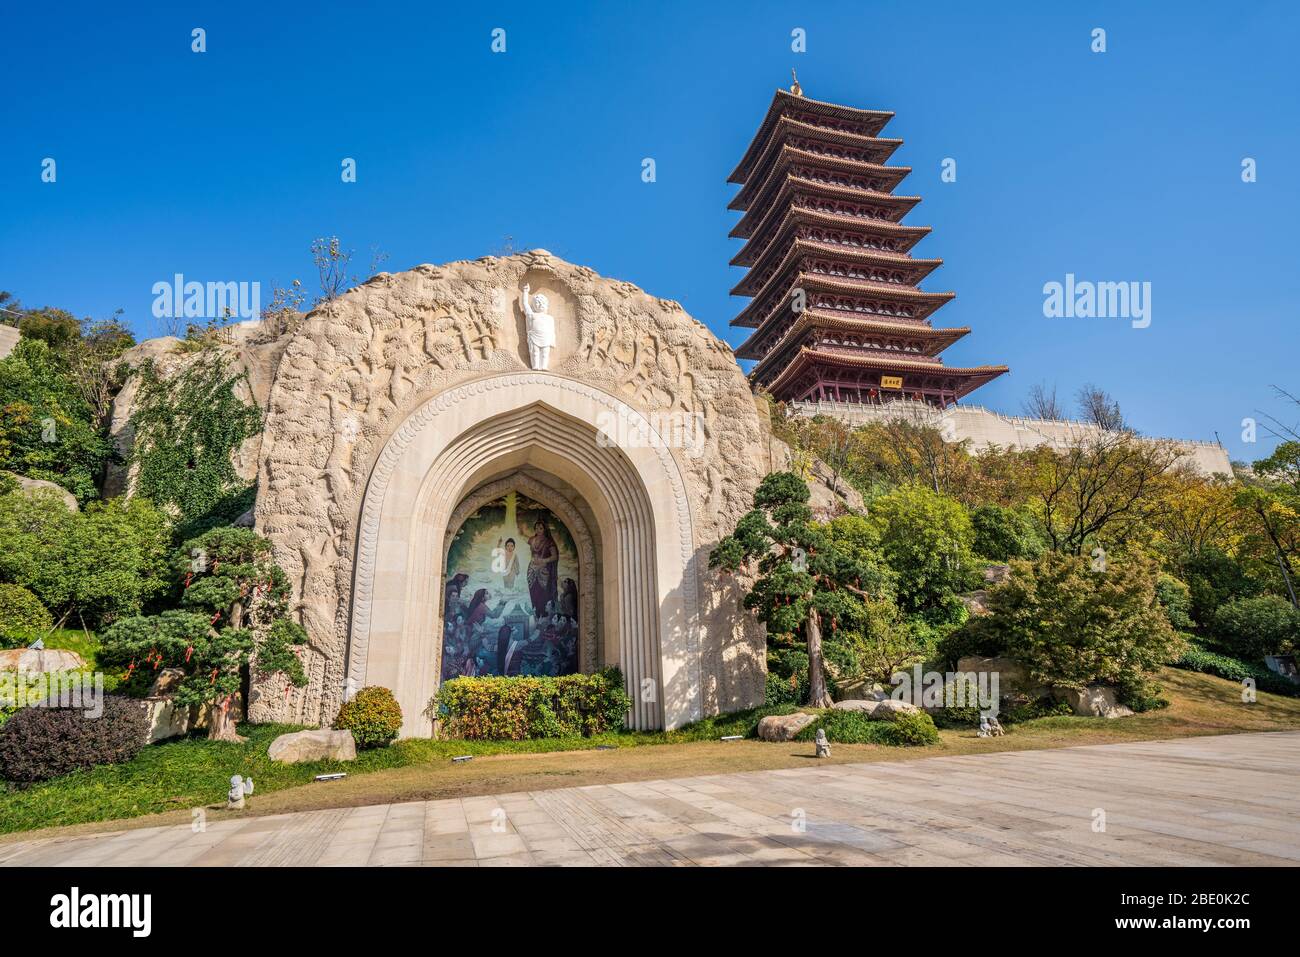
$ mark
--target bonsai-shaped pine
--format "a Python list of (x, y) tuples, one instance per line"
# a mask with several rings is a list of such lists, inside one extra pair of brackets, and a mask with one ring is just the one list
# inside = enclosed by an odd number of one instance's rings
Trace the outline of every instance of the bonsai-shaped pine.
[(208, 736), (210, 740), (243, 741), (236, 731), (234, 704), (249, 668), (265, 674), (281, 673), (295, 687), (306, 683), (302, 664), (294, 648), (307, 642), (304, 629), (288, 617), (289, 580), (273, 559), (270, 542), (249, 529), (226, 527), (213, 529), (186, 544), (177, 559), (177, 569), (183, 576), (182, 609), (167, 611), (160, 615), (123, 619), (104, 633), (101, 660), (126, 667), (130, 675), (141, 669), (180, 668), (185, 674), (174, 697), (178, 705), (210, 705)]
[(812, 519), (807, 484), (792, 472), (779, 472), (765, 477), (754, 494), (754, 508), (739, 520), (734, 531), (719, 543), (709, 558), (709, 566), (729, 572), (748, 571), (757, 575), (742, 604), (766, 624), (769, 635), (793, 635), (802, 630), (807, 646), (809, 677), (809, 706), (826, 708), (832, 703), (826, 684), (822, 647), (823, 622), (829, 621), (831, 627), (862, 628), (868, 623), (868, 590), (879, 576), (879, 570), (868, 567), (830, 539)]

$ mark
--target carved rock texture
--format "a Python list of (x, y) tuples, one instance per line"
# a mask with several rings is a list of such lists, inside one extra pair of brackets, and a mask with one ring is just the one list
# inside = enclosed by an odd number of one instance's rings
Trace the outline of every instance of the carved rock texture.
[(524, 282), (548, 294), (559, 337), (547, 370), (616, 396), (652, 420), (698, 423), (698, 439), (670, 451), (685, 479), (695, 541), (694, 571), (703, 646), (700, 690), (705, 715), (760, 703), (765, 669), (762, 629), (738, 606), (743, 584), (707, 570), (707, 553), (751, 506), (753, 490), (773, 465), (766, 425), (730, 349), (675, 303), (539, 251), (377, 276), (309, 315), (285, 347), (270, 390), (259, 471), (256, 528), (275, 543), (276, 558), (294, 584), (295, 608), (310, 637), (305, 662), (309, 683), (300, 689), (262, 681), (254, 691), (249, 717), (327, 724), (343, 701), (357, 527), (367, 481), (388, 440), (413, 412), (450, 389), (485, 378), (528, 369), (520, 295)]

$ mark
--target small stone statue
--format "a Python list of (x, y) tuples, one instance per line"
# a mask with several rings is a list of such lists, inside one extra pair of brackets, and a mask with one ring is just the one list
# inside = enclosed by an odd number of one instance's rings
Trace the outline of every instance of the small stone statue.
[(981, 715), (978, 737), (985, 738), (997, 736), (1004, 736), (1005, 732), (996, 716)]
[(830, 745), (824, 729), (818, 729), (815, 737), (816, 755), (817, 758), (825, 758), (830, 757), (831, 753)]
[(230, 779), (230, 788), (228, 792), (228, 809), (243, 809), (245, 805), (245, 796), (251, 796), (254, 790), (254, 783), (251, 777), (246, 780), (239, 775), (233, 775)]
[(526, 283), (523, 288), (522, 307), (526, 317), (526, 329), (531, 369), (546, 370), (549, 362), (549, 352), (556, 342), (555, 321), (548, 311), (548, 301), (545, 295), (539, 293), (530, 300), (530, 286)]

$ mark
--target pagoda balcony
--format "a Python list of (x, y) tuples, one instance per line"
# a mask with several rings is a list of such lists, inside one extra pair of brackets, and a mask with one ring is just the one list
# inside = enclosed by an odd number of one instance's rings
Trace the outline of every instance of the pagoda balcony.
[(808, 309), (799, 313), (791, 311), (768, 327), (758, 330), (735, 350), (737, 358), (761, 360), (774, 355), (792, 341), (809, 341), (802, 333), (810, 330), (834, 343), (854, 345), (859, 348), (935, 356), (970, 332), (969, 327), (933, 328), (921, 322), (882, 320), (841, 315), (817, 309)]
[(900, 222), (920, 201), (920, 197), (906, 196), (825, 183), (789, 172), (784, 178), (773, 179), (771, 194), (766, 192), (758, 196), (730, 233), (731, 237), (747, 239), (762, 233), (780, 220), (792, 207), (852, 221), (859, 227), (880, 235), (906, 241), (908, 248), (929, 232), (929, 226), (902, 226)]
[(754, 199), (766, 192), (788, 172), (796, 170), (800, 176), (834, 185), (890, 194), (911, 171), (911, 167), (892, 167), (856, 161), (800, 149), (783, 144), (760, 175), (749, 180), (734, 197), (728, 208), (739, 210), (747, 209)]
[(784, 119), (825, 129), (831, 129), (866, 137), (876, 137), (895, 114), (888, 111), (861, 110), (815, 100), (783, 90), (777, 90), (765, 117), (740, 162), (727, 181), (738, 185), (746, 180), (777, 125)]

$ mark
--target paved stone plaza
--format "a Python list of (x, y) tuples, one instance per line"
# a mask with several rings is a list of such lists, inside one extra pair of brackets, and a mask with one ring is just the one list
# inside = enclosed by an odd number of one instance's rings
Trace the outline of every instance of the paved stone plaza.
[[(1300, 862), (1300, 732), (1228, 736), (861, 764), (754, 772), (308, 812), (216, 822), (197, 834), (187, 825), (0, 844), (0, 865), (485, 865), (1294, 865)], [(1105, 832), (1093, 831), (1098, 808), (1105, 812)]]

